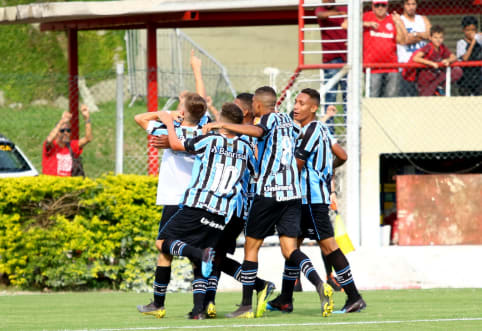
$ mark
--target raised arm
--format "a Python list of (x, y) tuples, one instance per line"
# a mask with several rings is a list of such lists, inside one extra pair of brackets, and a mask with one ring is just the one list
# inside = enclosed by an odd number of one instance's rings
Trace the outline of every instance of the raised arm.
[(72, 116), (70, 112), (66, 111), (64, 111), (60, 120), (48, 135), (46, 139), (47, 147), (48, 148), (50, 147), (53, 141), (59, 132), (60, 128), (69, 122)]
[(92, 129), (91, 124), (89, 111), (87, 106), (86, 105), (82, 105), (80, 110), (85, 122), (85, 136), (79, 139), (79, 148), (83, 147), (91, 141), (92, 141), (93, 136), (92, 135)]
[(194, 76), (195, 80), (196, 91), (199, 95), (205, 99), (207, 97), (204, 83), (202, 77), (202, 71), (201, 69), (202, 63), (200, 59), (194, 55), (194, 50), (191, 50), (191, 53), (190, 62)]
[(397, 34), (396, 37), (396, 42), (401, 45), (403, 45), (407, 44), (407, 31), (403, 22), (400, 17), (400, 16), (397, 12), (393, 12), (392, 14), (392, 18), (395, 24)]

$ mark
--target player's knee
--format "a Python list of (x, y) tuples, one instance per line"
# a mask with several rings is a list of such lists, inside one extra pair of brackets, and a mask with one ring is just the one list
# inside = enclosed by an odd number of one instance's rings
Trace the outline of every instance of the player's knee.
[(162, 247), (164, 240), (156, 240), (156, 247), (159, 252), (162, 253)]
[(334, 237), (331, 237), (320, 241), (319, 244), (320, 247), (322, 251), (325, 256), (330, 254), (334, 251), (338, 249), (339, 247)]

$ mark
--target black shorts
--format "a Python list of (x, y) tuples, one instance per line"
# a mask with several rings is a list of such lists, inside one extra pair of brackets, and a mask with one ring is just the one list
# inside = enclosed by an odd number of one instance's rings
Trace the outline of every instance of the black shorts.
[(334, 232), (332, 224), (329, 215), (329, 204), (303, 204), (302, 207), (301, 230), (302, 234), (301, 237), (319, 241), (332, 237), (334, 237)]
[(233, 216), (230, 221), (226, 226), (222, 234), (221, 239), (215, 249), (216, 253), (222, 254), (225, 253), (234, 254), (236, 247), (236, 242), (238, 237), (243, 230), (245, 226), (245, 222), (243, 219), (236, 216)]
[(301, 200), (297, 199), (285, 201), (277, 201), (276, 198), (269, 198), (256, 195), (249, 215), (245, 230), (245, 235), (253, 238), (262, 239), (274, 234), (276, 229), (279, 236), (284, 235), (290, 237), (298, 237), (300, 233)]
[(159, 235), (160, 231), (162, 228), (173, 215), (179, 210), (179, 206), (177, 205), (165, 205), (163, 207), (161, 219), (159, 223), (158, 235), (156, 239), (159, 240)]
[(167, 239), (180, 240), (192, 246), (200, 248), (215, 247), (222, 235), (225, 225), (224, 216), (222, 216), (210, 213), (202, 209), (187, 207), (182, 207), (168, 220), (164, 226), (160, 229), (158, 239)]

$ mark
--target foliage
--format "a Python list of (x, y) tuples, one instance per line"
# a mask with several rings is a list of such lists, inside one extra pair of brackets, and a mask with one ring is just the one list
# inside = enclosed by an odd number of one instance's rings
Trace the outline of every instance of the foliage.
[[(6, 25), (0, 26), (0, 59), (0, 90), (4, 91), (6, 99), (10, 102), (19, 102), (26, 104), (38, 99), (54, 100), (60, 96), (67, 96), (68, 90), (68, 70), (67, 59), (68, 39), (65, 31), (51, 31), (41, 32), (38, 25), (27, 25)], [(87, 75), (88, 73), (112, 70), (116, 62), (125, 60), (124, 30), (113, 30), (111, 31), (78, 31), (79, 75)], [(8, 6), (49, 1), (4, 1), (0, 5)], [(87, 79), (87, 84), (95, 84), (101, 78), (93, 79)]]
[(33, 178), (5, 179), (0, 180), (0, 273), (8, 284), (22, 288), (80, 289), (85, 288), (101, 288), (149, 290), (152, 286), (156, 257), (154, 242), (162, 209), (155, 205), (156, 179), (151, 177), (130, 175), (113, 176), (109, 175), (96, 180), (77, 178), (62, 178), (47, 176), (41, 176)]

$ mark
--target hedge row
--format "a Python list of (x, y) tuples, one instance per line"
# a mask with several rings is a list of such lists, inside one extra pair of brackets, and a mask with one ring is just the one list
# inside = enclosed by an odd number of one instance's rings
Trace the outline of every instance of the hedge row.
[[(157, 253), (154, 244), (162, 209), (155, 205), (156, 179), (152, 177), (129, 175), (113, 176), (109, 175), (95, 180), (87, 178), (61, 178), (46, 176), (30, 178), (0, 179), (0, 274), (6, 284), (26, 289), (67, 289), (106, 288), (143, 291), (151, 289)], [(181, 284), (188, 275), (185, 262), (181, 260), (175, 262), (174, 273), (181, 277)]]

